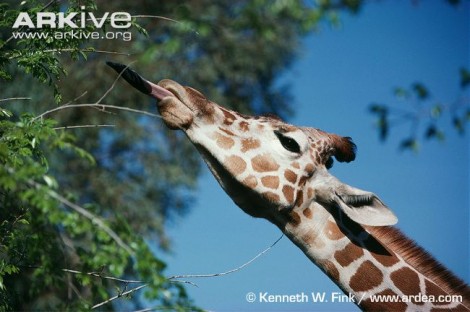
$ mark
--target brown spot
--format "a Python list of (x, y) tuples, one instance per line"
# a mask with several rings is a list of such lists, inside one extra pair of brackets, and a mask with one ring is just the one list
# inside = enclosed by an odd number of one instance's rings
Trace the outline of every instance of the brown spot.
[(309, 174), (313, 173), (314, 169), (314, 168), (313, 164), (309, 163), (305, 168), (305, 171)]
[(253, 169), (258, 172), (263, 172), (276, 171), (279, 167), (279, 166), (269, 154), (262, 154), (264, 155), (259, 155), (254, 157), (251, 161)]
[(238, 175), (245, 171), (246, 167), (246, 162), (240, 157), (234, 155), (226, 158), (224, 162), (225, 167), (234, 175)]
[(235, 143), (233, 139), (229, 137), (223, 135), (219, 133), (216, 133), (216, 142), (218, 146), (224, 149), (230, 149)]
[(304, 200), (303, 196), (303, 192), (301, 188), (297, 193), (296, 199), (295, 206), (298, 207), (302, 206)]
[(322, 267), (326, 274), (330, 276), (333, 279), (331, 280), (338, 281), (339, 279), (339, 272), (334, 263), (328, 260), (320, 260), (319, 263), (320, 267)]
[(256, 177), (252, 175), (250, 175), (243, 180), (243, 184), (252, 189), (256, 187), (258, 183)]
[(225, 119), (224, 120), (224, 124), (227, 125), (232, 125), (236, 118), (235, 115), (234, 115), (228, 111), (224, 109), (222, 109), (222, 111), (224, 115)]
[(420, 293), (419, 280), (418, 274), (414, 271), (408, 267), (404, 267), (400, 269), (391, 273), (390, 276), (391, 279), (397, 288), (398, 288), (402, 291), (404, 295), (416, 295)]
[(229, 130), (225, 129), (221, 127), (219, 127), (220, 128), (218, 129), (222, 131), (230, 136), (235, 136), (235, 134)]
[(398, 257), (394, 254), (390, 252), (382, 245), (371, 235), (369, 235), (367, 239), (364, 242), (364, 243), (366, 247), (370, 252), (373, 257), (380, 263), (386, 267), (391, 266), (399, 262), (400, 261)]
[(374, 265), (371, 261), (367, 260), (360, 265), (356, 272), (351, 278), (349, 284), (352, 289), (357, 292), (362, 291), (366, 291), (371, 289), (381, 284), (383, 279), (383, 275), (381, 271), (376, 267)]
[(264, 186), (269, 188), (276, 189), (278, 188), (279, 184), (279, 178), (276, 176), (268, 176), (261, 178), (261, 181)]
[(300, 169), (300, 166), (298, 162), (294, 162), (290, 165), (293, 167), (297, 169)]
[[(365, 311), (395, 311), (397, 312), (406, 311), (407, 305), (406, 303), (400, 301), (396, 302), (376, 302), (378, 301), (372, 302), (366, 295), (365, 300), (361, 301), (360, 307)], [(399, 295), (389, 289), (385, 289), (385, 290), (381, 292), (376, 294), (376, 296), (397, 296)]]
[(305, 217), (309, 219), (312, 219), (312, 213), (311, 209), (307, 207), (308, 208), (305, 208), (302, 212)]
[(271, 192), (264, 192), (263, 195), (268, 201), (277, 203), (278, 202), (280, 201), (280, 198), (278, 194)]
[(245, 121), (241, 121), (239, 124), (239, 126), (241, 130), (241, 131), (246, 132), (249, 130), (249, 123)]
[(258, 148), (261, 144), (259, 140), (257, 139), (252, 138), (248, 138), (246, 139), (242, 139), (241, 143), (242, 145), (241, 151), (244, 152), (248, 151), (249, 150)]
[(442, 289), (432, 282), (427, 279), (425, 281), (425, 294), (428, 295), (433, 295), (437, 297), (441, 295), (447, 295), (447, 293), (442, 290)]
[(321, 240), (317, 240), (317, 238), (318, 236), (316, 231), (312, 230), (309, 231), (301, 236), (301, 239), (307, 244), (316, 248), (321, 248), (325, 246), (325, 243)]
[(313, 196), (314, 189), (313, 191), (313, 189), (309, 187), (307, 191), (307, 196), (308, 198), (312, 198)]
[(203, 114), (203, 119), (205, 124), (214, 124), (215, 122), (214, 114)]
[(349, 265), (350, 264), (354, 261), (360, 258), (364, 253), (362, 249), (360, 247), (353, 243), (349, 243), (344, 249), (336, 251), (334, 254), (334, 257), (340, 265), (344, 267)]
[(282, 189), (282, 191), (286, 199), (289, 203), (293, 202), (294, 198), (293, 197), (294, 193), (294, 189), (291, 187), (287, 185), (284, 185)]
[(298, 185), (302, 187), (303, 186), (304, 186), (308, 178), (308, 176), (302, 176), (299, 180)]
[(289, 182), (293, 184), (295, 183), (297, 179), (297, 175), (292, 171), (288, 169), (284, 172), (284, 176)]
[[(298, 128), (292, 125), (286, 124), (285, 124), (281, 126), (280, 129), (283, 133), (292, 132), (296, 131)], [(281, 121), (282, 121), (282, 119), (278, 117), (280, 116), (275, 115), (274, 116), (278, 118), (274, 118)]]
[(331, 221), (328, 221), (327, 224), (324, 229), (324, 234), (330, 239), (334, 240), (338, 240), (346, 235), (342, 232), (341, 231), (337, 225), (337, 224)]
[(301, 219), (298, 213), (294, 211), (291, 211), (289, 215), (290, 217), (290, 222), (293, 226), (297, 226), (301, 223)]

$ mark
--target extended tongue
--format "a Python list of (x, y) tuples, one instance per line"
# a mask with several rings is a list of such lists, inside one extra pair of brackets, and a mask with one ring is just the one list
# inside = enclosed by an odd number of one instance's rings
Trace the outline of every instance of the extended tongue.
[(152, 96), (158, 100), (162, 100), (164, 98), (168, 96), (173, 96), (173, 94), (167, 90), (145, 79), (138, 74), (127, 66), (119, 63), (111, 62), (107, 61), (106, 64), (112, 68), (117, 72), (131, 85), (143, 93)]

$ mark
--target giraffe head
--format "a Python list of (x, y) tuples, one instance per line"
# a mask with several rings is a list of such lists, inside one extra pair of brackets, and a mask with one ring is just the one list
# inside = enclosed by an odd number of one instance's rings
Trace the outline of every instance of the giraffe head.
[(374, 194), (357, 189), (340, 182), (328, 172), (334, 158), (341, 162), (349, 162), (355, 159), (355, 146), (351, 139), (312, 128), (294, 126), (271, 116), (247, 116), (227, 109), (209, 100), (200, 92), (190, 87), (184, 87), (171, 80), (162, 80), (157, 85), (143, 79), (133, 72), (128, 70), (122, 76), (140, 90), (156, 98), (158, 109), (165, 123), (169, 128), (182, 130), (196, 147), (219, 183), (237, 205), (252, 216), (276, 220), (294, 209), (308, 206), (312, 200), (327, 206), (336, 205), (355, 222), (367, 225), (387, 225), (396, 223), (396, 217)]

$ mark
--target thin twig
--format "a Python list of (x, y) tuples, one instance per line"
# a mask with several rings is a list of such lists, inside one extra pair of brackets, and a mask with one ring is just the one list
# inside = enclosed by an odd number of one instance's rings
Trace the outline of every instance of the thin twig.
[(65, 104), (66, 105), (71, 104), (75, 102), (79, 99), (85, 96), (88, 92), (89, 91), (84, 91), (83, 93), (70, 101)]
[[(105, 224), (103, 220), (94, 214), (90, 212), (84, 208), (68, 200), (56, 192), (50, 189), (47, 189), (47, 194), (61, 203), (74, 210), (91, 221), (104, 231), (120, 246), (125, 250), (132, 256), (136, 255), (129, 246), (110, 228)], [(42, 187), (43, 185), (31, 179), (26, 181), (28, 184), (36, 188)], [(14, 169), (7, 167), (6, 166), (5, 170), (11, 174), (15, 173)]]
[(115, 127), (115, 125), (105, 124), (97, 124), (93, 125), (93, 124), (91, 125), (84, 125), (68, 126), (56, 127), (52, 129), (57, 130), (64, 130), (82, 128), (93, 128), (110, 127)]
[(145, 284), (131, 289), (127, 291), (120, 293), (119, 294), (93, 306), (91, 309), (94, 309), (104, 305), (114, 300), (132, 293), (149, 285), (147, 284)]
[(122, 52), (111, 51), (103, 50), (85, 49), (65, 48), (63, 49), (55, 49), (43, 50), (42, 52), (48, 53), (61, 52), (73, 52), (78, 51), (86, 53), (95, 53), (112, 54), (128, 56), (131, 56), (131, 54)]
[(27, 97), (14, 97), (12, 98), (8, 98), (0, 99), (0, 102), (8, 101), (19, 100), (31, 100), (31, 98)]
[(251, 263), (264, 254), (277, 244), (284, 236), (284, 234), (282, 234), (273, 244), (258, 254), (253, 258), (247, 262), (236, 268), (221, 273), (207, 274), (198, 274), (178, 275), (172, 276), (167, 279), (171, 280), (173, 279), (188, 278), (199, 278), (214, 277), (226, 275), (236, 272), (242, 269)]
[(134, 109), (130, 108), (104, 104), (71, 104), (67, 105), (63, 105), (47, 111), (33, 118), (33, 122), (34, 121), (52, 113), (60, 110), (72, 108), (85, 107), (99, 108), (101, 112), (102, 111), (106, 113), (105, 108), (120, 110), (136, 113), (158, 118), (162, 118), (160, 115), (141, 110)]
[(121, 77), (124, 72), (128, 69), (131, 64), (135, 63), (135, 61), (130, 63), (125, 67), (125, 69), (121, 71), (117, 77), (115, 79), (112, 84), (108, 89), (95, 103), (97, 104), (101, 103), (101, 102), (114, 88), (117, 82)]
[[(110, 228), (106, 225), (102, 219), (90, 212), (84, 208), (68, 200), (64, 197), (52, 190), (48, 190), (47, 192), (50, 196), (54, 198), (63, 204), (74, 210), (83, 216), (87, 218), (99, 227), (109, 235), (114, 241), (131, 255), (133, 256), (135, 254), (129, 246)], [(41, 185), (33, 181), (36, 187)]]
[(130, 17), (135, 18), (147, 18), (160, 19), (173, 22), (176, 23), (180, 24), (183, 23), (177, 20), (162, 16), (152, 15), (133, 15)]
[(130, 283), (128, 284), (135, 283), (146, 283), (146, 282), (138, 280), (130, 280), (122, 279), (110, 276), (103, 275), (99, 272), (83, 272), (75, 270), (67, 269), (62, 269), (60, 270), (69, 273), (80, 275), (88, 275), (101, 278), (125, 283)]

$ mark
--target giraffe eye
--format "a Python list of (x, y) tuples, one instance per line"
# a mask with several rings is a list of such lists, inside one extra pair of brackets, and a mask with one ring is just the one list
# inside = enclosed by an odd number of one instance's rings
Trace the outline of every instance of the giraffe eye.
[(275, 130), (274, 133), (279, 140), (282, 146), (287, 150), (294, 153), (300, 153), (300, 147), (299, 145), (294, 139), (284, 135), (284, 134), (279, 131)]

